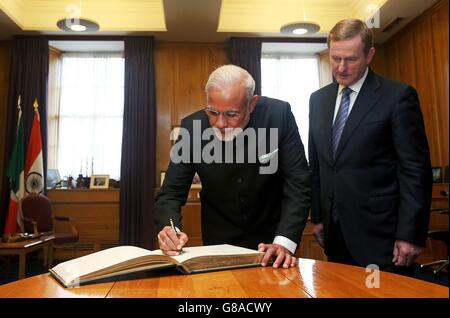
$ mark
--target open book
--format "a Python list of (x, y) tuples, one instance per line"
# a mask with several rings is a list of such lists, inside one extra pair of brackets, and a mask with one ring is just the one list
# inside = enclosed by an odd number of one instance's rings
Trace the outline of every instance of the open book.
[(87, 282), (114, 276), (141, 271), (175, 266), (181, 272), (186, 274), (242, 267), (259, 266), (263, 257), (264, 253), (249, 249), (226, 244), (221, 245), (217, 245), (190, 247), (184, 247), (182, 254), (175, 256), (168, 256), (163, 254), (161, 250), (150, 251), (145, 249), (133, 246), (122, 246), (111, 248), (94, 253), (61, 263), (49, 270), (52, 275), (66, 287), (72, 287)]

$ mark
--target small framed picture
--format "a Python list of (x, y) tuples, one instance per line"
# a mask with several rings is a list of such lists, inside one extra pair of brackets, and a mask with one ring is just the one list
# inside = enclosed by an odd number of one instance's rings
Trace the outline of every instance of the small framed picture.
[(441, 183), (442, 181), (443, 176), (442, 175), (442, 168), (440, 167), (433, 167), (432, 169), (432, 173), (433, 183)]
[(173, 125), (170, 134), (170, 139), (173, 145), (177, 141), (179, 134), (181, 126)]
[(201, 181), (197, 173), (196, 172), (193, 178), (191, 188), (194, 189), (200, 189), (202, 188)]
[(109, 175), (92, 175), (90, 178), (90, 189), (108, 189), (109, 187)]
[(160, 187), (162, 187), (165, 177), (166, 171), (161, 171), (160, 174)]
[(47, 189), (49, 189), (56, 188), (60, 181), (61, 180), (60, 177), (58, 169), (47, 169)]

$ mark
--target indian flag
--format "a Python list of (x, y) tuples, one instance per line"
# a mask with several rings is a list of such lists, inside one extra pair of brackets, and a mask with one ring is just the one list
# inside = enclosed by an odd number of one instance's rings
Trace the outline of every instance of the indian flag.
[(27, 156), (25, 164), (25, 189), (26, 193), (42, 193), (44, 188), (43, 173), (42, 143), (41, 139), (40, 122), (37, 100), (33, 104), (35, 112), (32, 128), (27, 150)]

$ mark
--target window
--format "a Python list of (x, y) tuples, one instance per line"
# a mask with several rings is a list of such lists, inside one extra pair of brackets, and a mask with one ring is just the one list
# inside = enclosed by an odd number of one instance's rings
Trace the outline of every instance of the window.
[(261, 61), (262, 85), (262, 95), (275, 98), (289, 102), (296, 121), (305, 151), (308, 158), (308, 140), (309, 118), (309, 101), (310, 95), (320, 87), (319, 80), (319, 64), (318, 57), (311, 55), (305, 55), (281, 53), (263, 53)]
[[(55, 116), (49, 116), (49, 126), (56, 125), (56, 129), (49, 130), (49, 168), (57, 168), (62, 176), (76, 176), (81, 173), (85, 176), (95, 174), (108, 174), (111, 178), (120, 179), (120, 173), (124, 95), (124, 59), (122, 53), (65, 53), (60, 55), (59, 78), (59, 106)], [(51, 167), (51, 163), (56, 167)]]

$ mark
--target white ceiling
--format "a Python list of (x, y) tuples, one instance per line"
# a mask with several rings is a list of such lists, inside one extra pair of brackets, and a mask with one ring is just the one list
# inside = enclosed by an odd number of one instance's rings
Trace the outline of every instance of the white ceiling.
[[(157, 41), (198, 42), (225, 42), (232, 36), (287, 38), (272, 27), (272, 29), (262, 26), (268, 26), (267, 13), (256, 14), (256, 12), (266, 12), (268, 3), (274, 7), (269, 7), (269, 14), (283, 13), (281, 17), (276, 17), (278, 23), (291, 22), (280, 4), (301, 3), (301, 0), (190, 0), (158, 0), (162, 1), (166, 31), (137, 31), (124, 29), (103, 31), (94, 34), (107, 35), (153, 35)], [(377, 44), (383, 42), (432, 5), (439, 0), (386, 0), (380, 11), (380, 28), (374, 29)], [(322, 26), (321, 31), (314, 37), (325, 37), (327, 32), (323, 32), (323, 27), (332, 21), (333, 15), (342, 14), (341, 6), (345, 5), (353, 7), (368, 0), (304, 0), (305, 4), (317, 9), (320, 5), (327, 4), (327, 10), (323, 9), (314, 21)], [(12, 1), (0, 0), (0, 40), (8, 38), (15, 34), (64, 34), (59, 31), (39, 29), (32, 31), (24, 31), (15, 23), (13, 19), (1, 10), (1, 4)], [(229, 22), (231, 17), (235, 17), (235, 24), (242, 23), (240, 27), (232, 32), (217, 32), (220, 25), (225, 25), (226, 18), (220, 13), (227, 13)], [(56, 1), (74, 2), (76, 3), (80, 0), (17, 0), (17, 3), (38, 3), (50, 5)], [(404, 17), (400, 24), (385, 33), (379, 31), (397, 17)], [(114, 2), (124, 5), (129, 2), (114, 0), (95, 0), (110, 3)], [(131, 0), (134, 5), (140, 1), (147, 4), (148, 10), (148, 0)], [(127, 19), (126, 10), (123, 10), (123, 16), (120, 23)], [(233, 5), (239, 8), (239, 12), (233, 12)], [(249, 20), (253, 21), (249, 26), (256, 26), (252, 29), (247, 25)], [(243, 10), (246, 6), (254, 10)], [(136, 8), (131, 11), (136, 15)], [(154, 4), (159, 1), (151, 0)], [(294, 38), (300, 36), (288, 36)], [(83, 0), (86, 2), (94, 0)], [(379, 2), (385, 0), (375, 0)]]

